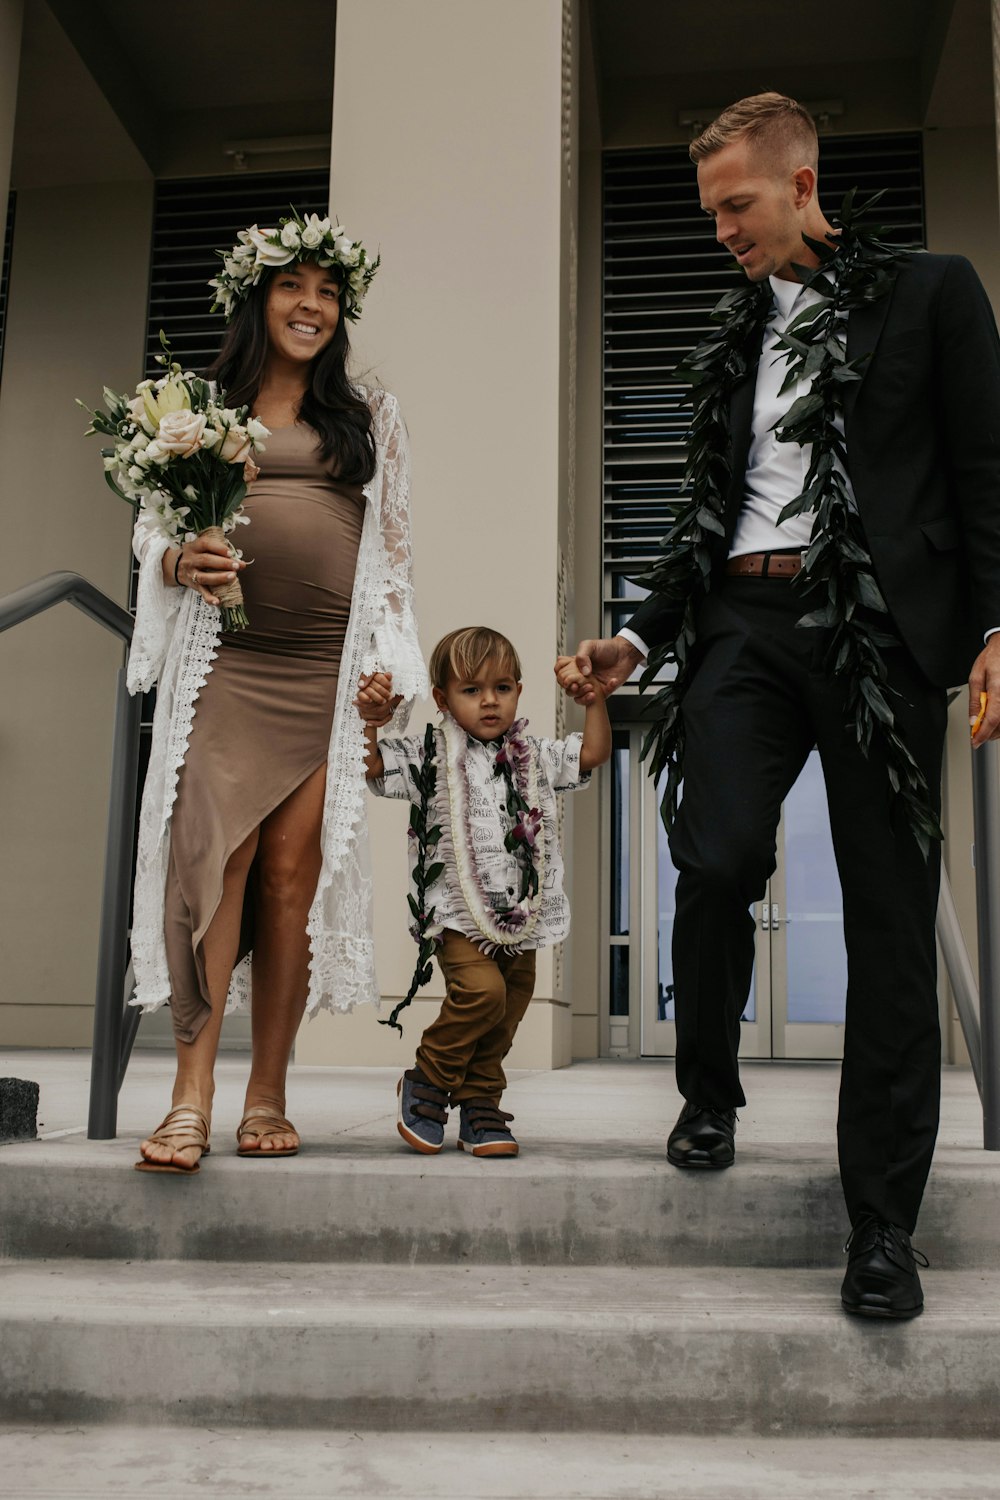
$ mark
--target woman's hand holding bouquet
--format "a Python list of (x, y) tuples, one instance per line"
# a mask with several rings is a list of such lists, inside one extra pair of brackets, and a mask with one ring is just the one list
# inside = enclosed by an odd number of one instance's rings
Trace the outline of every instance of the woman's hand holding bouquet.
[(248, 626), (235, 564), (241, 554), (225, 537), (240, 524), (249, 524), (241, 509), (249, 485), (258, 475), (256, 460), (270, 431), (244, 408), (226, 408), (224, 394), (170, 359), (170, 345), (161, 331), (162, 355), (156, 357), (166, 370), (159, 379), (142, 381), (131, 399), (104, 388), (106, 411), (92, 411), (89, 432), (112, 437), (113, 445), (102, 450), (106, 479), (114, 493), (135, 507), (139, 523), (166, 536), (175, 547), (192, 543), (177, 563), (177, 580), (197, 589), (206, 600), (221, 607), (223, 630), (239, 630)]

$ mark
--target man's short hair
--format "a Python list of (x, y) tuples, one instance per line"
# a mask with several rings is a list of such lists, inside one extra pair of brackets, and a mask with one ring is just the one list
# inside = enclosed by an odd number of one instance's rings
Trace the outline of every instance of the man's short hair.
[(818, 164), (818, 139), (815, 124), (807, 109), (794, 99), (775, 92), (765, 92), (744, 98), (725, 109), (690, 145), (689, 155), (696, 164), (738, 140), (745, 140), (760, 148), (770, 156), (779, 158), (791, 167), (810, 166), (815, 170)]

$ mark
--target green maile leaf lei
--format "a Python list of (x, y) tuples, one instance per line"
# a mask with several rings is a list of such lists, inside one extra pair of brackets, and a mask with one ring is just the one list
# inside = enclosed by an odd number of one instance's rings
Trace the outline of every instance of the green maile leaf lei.
[(409, 773), (418, 793), (418, 801), (411, 804), (407, 836), (417, 844), (417, 855), (412, 878), (415, 892), (407, 892), (407, 900), (413, 921), (410, 931), (418, 945), (418, 957), (407, 995), (395, 1006), (388, 1019), (379, 1019), (379, 1024), (391, 1026), (403, 1035), (403, 1028), (398, 1022), (398, 1014), (409, 1005), (420, 988), (427, 984), (432, 976), (432, 959), (441, 939), (441, 928), (435, 921), (435, 908), (427, 906), (427, 892), (444, 871), (444, 865), (433, 857), (442, 836), (441, 826), (431, 824), (430, 817), (437, 785), (437, 757), (434, 725), (427, 724), (419, 766), (409, 765)]
[[(792, 586), (800, 590), (806, 610), (797, 625), (827, 631), (824, 668), (845, 686), (847, 724), (866, 757), (877, 738), (885, 755), (892, 807), (902, 812), (924, 856), (942, 836), (925, 779), (898, 731), (882, 648), (898, 644), (897, 637), (873, 623), (872, 616), (888, 616), (859, 516), (848, 491), (843, 423), (845, 391), (862, 379), (870, 354), (847, 359), (845, 314), (889, 295), (907, 253), (889, 245), (861, 223), (881, 194), (856, 207), (853, 189), (845, 198), (839, 218), (841, 232), (827, 242), (803, 238), (820, 263), (816, 267), (794, 266), (798, 278), (822, 298), (797, 314), (777, 346), (788, 367), (781, 391), (811, 377), (811, 390), (794, 402), (775, 430), (779, 441), (811, 446), (811, 459), (802, 493), (782, 509), (779, 522), (808, 511), (816, 513), (812, 538)], [(712, 584), (712, 537), (725, 538), (725, 504), (730, 482), (729, 405), (732, 388), (751, 373), (749, 351), (755, 351), (771, 312), (772, 294), (766, 283), (744, 286), (724, 296), (711, 315), (718, 327), (677, 367), (676, 376), (691, 388), (694, 409), (684, 482), (690, 496), (662, 541), (660, 554), (641, 582), (675, 607), (679, 620), (676, 637), (651, 653), (640, 685), (645, 689), (667, 663), (676, 667), (674, 680), (661, 685), (649, 705), (656, 718), (642, 749), (653, 777), (666, 776), (660, 814), (669, 830), (675, 816), (683, 770), (684, 732), (681, 704), (690, 680), (697, 608)]]

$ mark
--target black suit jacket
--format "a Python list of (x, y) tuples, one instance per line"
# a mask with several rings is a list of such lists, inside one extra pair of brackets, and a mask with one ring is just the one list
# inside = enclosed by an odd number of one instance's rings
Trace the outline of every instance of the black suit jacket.
[[(1000, 625), (1000, 342), (990, 302), (971, 264), (963, 257), (916, 253), (903, 264), (889, 298), (849, 313), (847, 347), (849, 358), (871, 351), (862, 381), (849, 386), (844, 404), (847, 465), (878, 580), (902, 638), (932, 683), (943, 687), (964, 682), (987, 629)], [(730, 431), (732, 478), (725, 514), (726, 540), (718, 539), (716, 567), (723, 568), (743, 497), (759, 349), (746, 379), (732, 391)], [(627, 623), (651, 647), (672, 639), (678, 626), (677, 614), (661, 596), (651, 595)]]

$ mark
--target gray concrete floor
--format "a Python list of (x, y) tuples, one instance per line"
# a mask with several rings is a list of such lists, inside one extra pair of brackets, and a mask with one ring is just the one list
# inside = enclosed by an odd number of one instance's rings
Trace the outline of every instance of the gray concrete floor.
[(134, 1428), (0, 1428), (0, 1466), (5, 1500), (102, 1500), (106, 1497), (151, 1500), (242, 1500), (247, 1497), (287, 1500), (530, 1500), (814, 1500), (959, 1500), (983, 1500), (1000, 1495), (1000, 1444), (925, 1440), (706, 1438), (562, 1435), (418, 1435), (361, 1431), (330, 1433), (271, 1431), (265, 1433)]
[[(659, 1142), (665, 1135), (680, 1108), (671, 1062), (602, 1060), (576, 1063), (559, 1071), (512, 1072), (505, 1105), (516, 1113), (518, 1136), (526, 1149), (533, 1134), (550, 1142)], [(747, 1107), (740, 1111), (739, 1140), (826, 1146), (834, 1143), (840, 1069), (838, 1063), (746, 1062), (742, 1070)], [(369, 1142), (394, 1138), (395, 1088), (400, 1068), (291, 1067), (287, 1110), (305, 1138), (345, 1135)], [(32, 1079), (41, 1085), (39, 1131), (46, 1137), (65, 1131), (82, 1132), (86, 1124), (90, 1052), (13, 1050), (0, 1051), (0, 1075)], [(158, 1051), (135, 1052), (120, 1096), (118, 1137), (139, 1139), (157, 1125), (169, 1106), (173, 1067), (171, 1056)], [(974, 1081), (969, 1069), (948, 1066), (944, 1069), (940, 1147), (982, 1147), (982, 1118)], [(218, 1060), (214, 1129), (229, 1134), (240, 1120), (249, 1058), (231, 1054)]]
[[(182, 1500), (261, 1496), (284, 1500), (381, 1500), (449, 1496), (459, 1500), (606, 1500), (825, 1500), (877, 1495), (882, 1500), (1000, 1497), (1000, 1444), (965, 1441), (779, 1438), (769, 1439), (575, 1435), (387, 1434), (368, 1432), (166, 1430), (135, 1427), (0, 1427), (0, 1491), (7, 1500), (95, 1500), (99, 1496)], [(669, 1063), (584, 1062), (560, 1071), (514, 1073), (507, 1098), (525, 1148), (534, 1134), (547, 1142), (661, 1142), (680, 1105)], [(292, 1068), (288, 1110), (306, 1138), (395, 1150), (395, 1069)], [(839, 1070), (834, 1064), (748, 1063), (743, 1069), (748, 1105), (741, 1113), (740, 1138), (800, 1148), (833, 1147)], [(87, 1109), (89, 1053), (0, 1051), (0, 1074), (32, 1078), (41, 1085), (40, 1131), (52, 1139), (84, 1133)], [(136, 1053), (120, 1098), (119, 1138), (136, 1140), (160, 1120), (169, 1102), (172, 1060), (161, 1052)], [(982, 1130), (977, 1093), (969, 1071), (950, 1067), (944, 1074), (941, 1148), (981, 1148)], [(239, 1120), (248, 1059), (230, 1055), (219, 1060), (215, 1128), (229, 1132)]]

